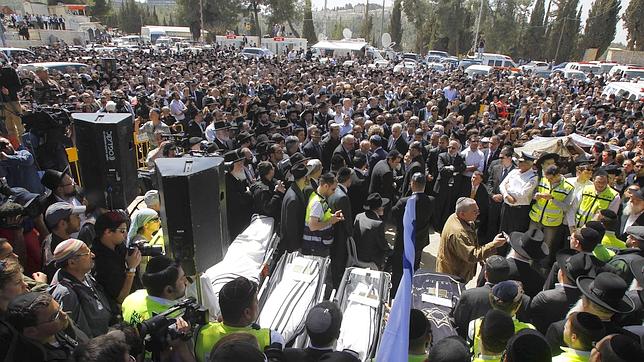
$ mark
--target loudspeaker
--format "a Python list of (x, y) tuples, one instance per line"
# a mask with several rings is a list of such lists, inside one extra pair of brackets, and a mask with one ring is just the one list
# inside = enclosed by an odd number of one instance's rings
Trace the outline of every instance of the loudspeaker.
[(182, 158), (161, 158), (156, 160), (156, 173), (161, 205), (161, 216), (164, 235), (166, 254), (179, 259), (187, 275), (192, 275), (203, 272), (224, 258), (229, 242), (226, 208), (224, 159), (220, 157), (184, 157)]
[(81, 180), (83, 188), (88, 191), (99, 191), (104, 194), (107, 207), (111, 209), (125, 209), (138, 194), (136, 158), (134, 146), (132, 116), (128, 113), (73, 113), (75, 136), (79, 157)]

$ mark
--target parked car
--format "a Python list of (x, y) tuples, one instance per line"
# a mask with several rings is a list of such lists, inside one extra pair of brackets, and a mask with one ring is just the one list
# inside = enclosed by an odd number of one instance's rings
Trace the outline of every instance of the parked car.
[(458, 67), (461, 69), (465, 70), (466, 69), (472, 65), (480, 65), (482, 64), (482, 60), (478, 59), (467, 58), (462, 60), (458, 63)]
[(538, 70), (548, 70), (549, 68), (549, 63), (542, 61), (532, 61), (530, 62), (525, 64), (519, 67), (524, 73), (528, 71), (530, 71), (534, 72)]
[(0, 48), (0, 52), (4, 53), (8, 58), (13, 58), (16, 56), (27, 56), (32, 57), (36, 55), (33, 51), (23, 48), (1, 47)]
[(257, 59), (264, 58), (272, 58), (273, 54), (270, 50), (263, 48), (246, 47), (242, 50), (241, 55), (245, 58), (249, 59), (253, 58)]
[(478, 76), (486, 76), (490, 74), (494, 68), (491, 66), (478, 64), (474, 64), (465, 69), (465, 74), (470, 78), (474, 78)]

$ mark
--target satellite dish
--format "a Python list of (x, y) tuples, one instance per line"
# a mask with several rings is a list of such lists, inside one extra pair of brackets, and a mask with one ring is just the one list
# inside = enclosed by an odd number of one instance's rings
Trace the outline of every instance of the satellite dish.
[(342, 33), (345, 40), (346, 39), (350, 39), (352, 36), (352, 32), (349, 28), (345, 28)]
[(318, 41), (323, 41), (327, 39), (327, 36), (323, 33), (319, 33), (317, 37)]
[(383, 48), (386, 48), (391, 45), (392, 41), (391, 36), (389, 33), (383, 33), (381, 37), (381, 41)]

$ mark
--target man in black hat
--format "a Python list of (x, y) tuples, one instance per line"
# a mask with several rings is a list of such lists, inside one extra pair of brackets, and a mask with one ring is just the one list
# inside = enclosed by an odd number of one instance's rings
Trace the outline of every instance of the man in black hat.
[(544, 240), (543, 232), (537, 229), (530, 229), (526, 232), (515, 232), (511, 233), (509, 242), (511, 249), (507, 256), (509, 268), (509, 279), (514, 280), (521, 281), (528, 296), (533, 297), (541, 291), (544, 283), (544, 279), (538, 271), (533, 268), (532, 263), (540, 260), (549, 255), (549, 249)]
[(402, 198), (391, 208), (392, 219), (397, 226), (392, 263), (392, 289), (395, 291), (402, 276), (402, 259), (404, 244), (403, 236), (404, 234), (404, 225), (403, 221), (404, 213), (407, 202), (411, 197), (415, 197), (416, 201), (415, 230), (416, 230), (414, 243), (415, 249), (415, 255), (414, 270), (419, 269), (423, 250), (429, 243), (429, 235), (434, 208), (434, 198), (425, 194), (426, 178), (425, 173), (417, 172), (410, 177), (409, 184), (411, 195)]
[(48, 206), (56, 202), (66, 202), (76, 206), (82, 206), (80, 202), (75, 197), (77, 193), (75, 180), (69, 175), (69, 168), (66, 168), (63, 172), (51, 169), (46, 170), (41, 180), (42, 185), (53, 191), (47, 200), (47, 206)]
[[(352, 178), (352, 182), (348, 190), (348, 195), (351, 202), (352, 210), (360, 210), (364, 204), (369, 193), (368, 190), (369, 186), (368, 169), (368, 159), (366, 155), (360, 151), (357, 151), (353, 161), (354, 166), (351, 178)], [(349, 220), (353, 223), (357, 212), (352, 212), (353, 220)]]
[(591, 351), (589, 361), (592, 362), (639, 362), (644, 360), (644, 353), (640, 344), (631, 337), (623, 334), (610, 334), (605, 337), (595, 344)]
[(389, 200), (393, 200), (396, 196), (395, 172), (401, 168), (402, 155), (396, 150), (392, 150), (388, 154), (386, 159), (378, 162), (371, 171), (371, 176), (369, 191), (371, 193), (378, 193), (383, 197)]
[(340, 329), (343, 317), (340, 309), (333, 301), (323, 301), (309, 310), (305, 322), (305, 326), (307, 334), (310, 339), (310, 346), (306, 348), (286, 348), (283, 352), (284, 362), (317, 362), (320, 358), (326, 354), (334, 351), (334, 346), (340, 334)]
[(341, 211), (344, 219), (333, 225), (334, 238), (334, 242), (331, 247), (331, 271), (334, 288), (338, 288), (346, 267), (347, 259), (347, 239), (353, 235), (353, 212), (348, 194), (348, 190), (351, 186), (353, 172), (350, 168), (344, 167), (337, 172), (337, 186), (335, 192), (328, 198), (332, 213), (333, 212)]
[(507, 342), (515, 333), (515, 327), (512, 318), (508, 313), (496, 309), (492, 309), (486, 313), (485, 317), (481, 321), (478, 335), (475, 336), (474, 344), (477, 344), (479, 352), (472, 361), (476, 362), (500, 359), (502, 354), (505, 349)]
[(212, 322), (198, 330), (195, 342), (195, 356), (199, 362), (207, 362), (214, 345), (224, 337), (233, 333), (247, 333), (256, 337), (260, 348), (263, 352), (266, 347), (277, 344), (283, 349), (284, 339), (280, 334), (267, 328), (262, 328), (253, 322), (257, 320), (259, 313), (258, 298), (258, 285), (244, 277), (239, 277), (223, 285), (218, 297), (222, 322)]
[(302, 245), (304, 224), (304, 218), (307, 201), (303, 191), (306, 186), (308, 172), (306, 166), (302, 163), (298, 163), (291, 168), (291, 174), (293, 175), (294, 181), (286, 192), (283, 199), (281, 208), (280, 241), (278, 248), (282, 251), (286, 251), (291, 252), (300, 249)]
[[(570, 311), (593, 313), (600, 318), (607, 334), (617, 333), (621, 330), (621, 326), (613, 316), (617, 314), (624, 314), (632, 312), (634, 308), (633, 302), (626, 294), (628, 286), (624, 280), (615, 274), (607, 272), (604, 272), (597, 275), (597, 277), (584, 276), (577, 278), (577, 286), (580, 290), (582, 294), (581, 298)], [(559, 347), (563, 346), (563, 336), (565, 320), (551, 324), (546, 333), (546, 337), (550, 345), (553, 355), (558, 355), (560, 352)]]
[[(340, 128), (338, 124), (331, 124), (329, 127), (329, 131), (327, 135), (321, 142), (322, 157), (321, 160), (323, 164), (325, 172), (329, 170), (331, 166), (331, 159), (336, 149), (341, 143), (340, 138)], [(321, 126), (324, 127), (324, 125)]]
[(568, 248), (557, 253), (556, 258), (557, 264), (562, 266), (559, 270), (557, 277), (558, 281), (554, 289), (545, 290), (540, 292), (531, 300), (530, 309), (530, 313), (532, 322), (541, 333), (545, 333), (551, 324), (564, 318), (566, 314), (577, 301), (581, 295), (581, 291), (576, 287), (576, 279), (580, 276), (588, 275), (593, 272), (592, 263), (587, 255), (583, 253), (576, 253)]
[(626, 230), (632, 226), (644, 226), (644, 190), (638, 186), (632, 185), (626, 191), (630, 197), (626, 206), (622, 211), (619, 234), (623, 241), (626, 237)]
[(567, 318), (566, 323), (564, 328), (563, 339), (567, 347), (561, 347), (563, 353), (552, 360), (558, 362), (573, 362), (582, 360), (579, 356), (588, 356), (595, 343), (599, 342), (605, 335), (605, 329), (600, 319), (596, 316), (590, 313), (582, 312), (573, 312)]
[(371, 193), (367, 198), (364, 207), (366, 211), (357, 215), (353, 227), (353, 236), (356, 247), (358, 259), (363, 262), (372, 262), (380, 269), (382, 269), (386, 257), (391, 254), (391, 248), (385, 238), (385, 225), (382, 219), (386, 205), (389, 203), (389, 199), (381, 197), (380, 193)]
[(528, 216), (534, 191), (538, 183), (538, 178), (532, 167), (533, 165), (534, 157), (523, 152), (521, 156), (518, 160), (518, 168), (511, 171), (503, 181), (499, 184), (499, 189), (504, 201), (501, 211), (500, 230), (509, 234), (515, 231), (523, 232), (528, 229), (530, 219)]
[(233, 150), (234, 146), (232, 141), (229, 136), (229, 132), (230, 126), (224, 121), (215, 120), (213, 123), (206, 128), (206, 138), (209, 142), (213, 142), (222, 150), (228, 151)]
[(250, 223), (253, 201), (250, 191), (250, 185), (244, 170), (244, 162), (245, 156), (238, 150), (228, 151), (224, 156), (224, 160), (230, 167), (225, 176), (226, 182), (226, 203), (231, 206), (227, 208), (228, 228), (230, 241), (234, 240)]

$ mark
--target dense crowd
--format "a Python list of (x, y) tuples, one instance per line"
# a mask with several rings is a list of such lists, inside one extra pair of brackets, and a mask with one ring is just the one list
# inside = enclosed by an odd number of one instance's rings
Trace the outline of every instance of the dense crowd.
[[(353, 351), (333, 351), (343, 316), (338, 306), (328, 300), (310, 309), (305, 323), (311, 346), (305, 349), (287, 348), (280, 334), (255, 324), (258, 314), (258, 285), (242, 276), (226, 284), (218, 295), (221, 315), (199, 322), (196, 317), (171, 319), (172, 328), (156, 329), (173, 307), (191, 311), (197, 307), (184, 299), (191, 281), (178, 262), (164, 256), (141, 256), (141, 244), (163, 246), (158, 191), (148, 190), (144, 198), (146, 207), (135, 211), (109, 210), (103, 196), (78, 187), (63, 151), (76, 141), (72, 128), (64, 123), (54, 136), (38, 127), (38, 120), (22, 123), (40, 110), (132, 114), (133, 137), (151, 148), (145, 160), (151, 171), (159, 158), (222, 156), (228, 168), (225, 177), (228, 231), (232, 240), (250, 224), (253, 213), (273, 217), (280, 238), (278, 253), (293, 252), (330, 258), (327, 291), (338, 287), (347, 265), (364, 265), (393, 274), (392, 298), (399, 285), (403, 268), (403, 218), (408, 200), (417, 202), (414, 222), (415, 270), (423, 267), (449, 274), (466, 284), (478, 274), (477, 287), (465, 291), (451, 313), (454, 336), (435, 341), (426, 314), (412, 308), (409, 326), (409, 361), (642, 361), (644, 282), (644, 102), (602, 97), (602, 86), (616, 79), (590, 74), (587, 80), (536, 77), (499, 70), (487, 77), (468, 78), (461, 69), (439, 72), (420, 67), (412, 71), (393, 72), (392, 68), (371, 68), (361, 59), (350, 67), (313, 61), (309, 51), (298, 57), (248, 60), (234, 50), (216, 47), (195, 53), (114, 50), (112, 63), (91, 50), (55, 46), (35, 49), (35, 57), (3, 65), (0, 79), (3, 122), (0, 159), (3, 202), (0, 208), (0, 307), (1, 355), (16, 361), (125, 361), (146, 359), (192, 361), (356, 361)], [(73, 61), (88, 65), (54, 72), (42, 67), (17, 70), (17, 63)], [(432, 231), (440, 233), (436, 266), (421, 262)], [(563, 136), (554, 148), (533, 148), (534, 141)], [(394, 232), (393, 241), (386, 238), (386, 229)]]

